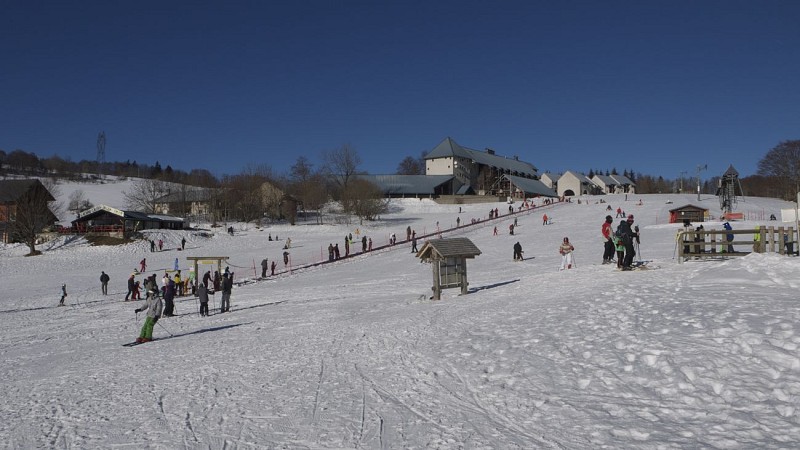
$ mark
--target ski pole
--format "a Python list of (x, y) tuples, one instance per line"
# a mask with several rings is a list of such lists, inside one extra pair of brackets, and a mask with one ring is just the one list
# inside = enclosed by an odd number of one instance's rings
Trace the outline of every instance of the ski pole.
[(160, 321), (155, 322), (163, 328), (171, 337), (174, 337), (173, 333), (172, 333), (162, 325)]

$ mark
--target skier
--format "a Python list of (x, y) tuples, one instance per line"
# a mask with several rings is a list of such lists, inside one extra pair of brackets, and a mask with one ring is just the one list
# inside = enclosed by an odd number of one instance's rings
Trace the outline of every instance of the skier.
[(181, 242), (181, 250), (183, 250), (185, 249), (185, 245), (186, 241), (185, 237), (182, 237)]
[(200, 305), (200, 316), (208, 316), (208, 303), (209, 301), (207, 288), (201, 284), (198, 288), (198, 293)]
[(268, 268), (268, 260), (269, 259), (265, 258), (261, 261), (261, 269), (262, 267), (261, 277), (264, 278), (266, 277), (266, 273)]
[(603, 260), (602, 264), (608, 264), (613, 262), (615, 247), (612, 238), (613, 233), (611, 224), (613, 223), (613, 218), (609, 215), (607, 215), (603, 224), (601, 228), (601, 233), (604, 240), (604, 249)]
[(228, 312), (230, 309), (230, 299), (232, 287), (232, 274), (225, 273), (223, 276), (222, 289), (221, 312)]
[(521, 244), (518, 242), (516, 242), (513, 247), (513, 255), (514, 261), (522, 261), (523, 259), (523, 252)]
[(66, 291), (66, 284), (62, 284), (61, 290), (62, 288), (62, 295), (59, 303), (58, 306), (64, 306), (64, 303), (65, 299), (68, 295)]
[(350, 242), (347, 236), (346, 235), (344, 241), (345, 253), (345, 257), (348, 257), (350, 252)]
[(159, 251), (162, 251), (163, 249), (163, 241), (164, 240), (160, 239), (158, 241), (158, 247)]
[(149, 241), (150, 245), (150, 250), (151, 252), (155, 252), (155, 241), (151, 240)]
[(143, 274), (146, 270), (146, 258), (143, 258), (140, 262), (140, 268), (139, 272)]
[[(289, 260), (289, 252), (285, 251), (283, 253), (283, 259), (285, 266), (288, 266)], [(337, 254), (337, 258), (338, 260), (338, 256)], [(338, 250), (338, 248), (335, 249)]]
[(573, 259), (572, 252), (574, 251), (574, 247), (569, 241), (568, 237), (564, 237), (561, 246), (560, 244), (559, 252), (562, 256), (562, 261), (561, 265), (560, 270), (571, 269), (573, 264)]
[(108, 294), (107, 289), (110, 278), (104, 271), (101, 271), (101, 275), (100, 277), (102, 294), (106, 295)]
[(175, 285), (177, 289), (177, 296), (183, 296), (184, 294), (184, 287), (183, 282), (181, 276), (180, 270), (178, 270), (175, 275), (174, 278)]
[(412, 247), (411, 252), (414, 253), (418, 252), (417, 245), (416, 231), (412, 231)]
[(622, 270), (625, 252), (625, 248), (623, 240), (619, 237), (615, 235), (612, 235), (612, 239), (616, 253), (617, 257), (617, 269)]
[(143, 311), (147, 310), (147, 315), (139, 336), (136, 340), (137, 343), (151, 342), (152, 340), (153, 327), (161, 316), (163, 307), (161, 299), (157, 296), (155, 292), (152, 292), (142, 307), (135, 310), (137, 314)]
[(547, 214), (545, 214), (547, 213), (543, 214), (543, 225), (547, 225), (548, 223), (548, 219), (549, 221)]
[(128, 291), (125, 298), (125, 301), (128, 301), (134, 290), (135, 286), (135, 274), (131, 274), (127, 282)]
[(510, 235), (514, 235), (514, 225), (513, 223), (509, 225), (509, 233)]

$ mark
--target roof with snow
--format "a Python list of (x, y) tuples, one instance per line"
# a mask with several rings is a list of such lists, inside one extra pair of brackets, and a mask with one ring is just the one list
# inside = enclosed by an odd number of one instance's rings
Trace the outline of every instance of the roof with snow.
[(623, 175), (615, 174), (613, 174), (609, 176), (609, 177), (616, 181), (618, 184), (623, 186), (628, 185), (635, 185), (635, 183), (627, 177)]
[(617, 186), (621, 184), (616, 181), (610, 176), (595, 174), (594, 177), (595, 178), (601, 182), (606, 186)]
[(424, 157), (427, 160), (448, 157), (458, 157), (471, 160), (479, 164), (510, 171), (510, 172), (528, 176), (537, 176), (538, 169), (531, 164), (520, 160), (515, 157), (509, 158), (490, 153), (490, 151), (481, 151), (467, 148), (460, 145), (451, 138), (447, 137)]

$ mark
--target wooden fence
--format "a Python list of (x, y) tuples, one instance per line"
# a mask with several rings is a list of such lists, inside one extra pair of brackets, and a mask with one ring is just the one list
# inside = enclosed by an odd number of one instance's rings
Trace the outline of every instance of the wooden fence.
[(784, 255), (798, 255), (797, 241), (793, 227), (768, 227), (762, 226), (756, 229), (736, 230), (684, 230), (677, 233), (676, 243), (678, 250), (679, 264), (691, 258), (713, 258), (743, 256), (753, 253), (778, 253)]

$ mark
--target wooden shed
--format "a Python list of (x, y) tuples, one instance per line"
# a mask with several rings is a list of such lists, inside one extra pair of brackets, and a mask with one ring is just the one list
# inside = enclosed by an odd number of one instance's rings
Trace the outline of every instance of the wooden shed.
[(433, 299), (437, 300), (441, 299), (441, 289), (460, 287), (462, 295), (468, 292), (467, 269), (466, 260), (482, 254), (472, 241), (466, 238), (450, 238), (448, 239), (438, 239), (425, 242), (416, 256), (423, 262), (431, 262), (433, 269)]
[(694, 222), (704, 222), (706, 217), (708, 214), (708, 209), (693, 205), (689, 204), (676, 208), (670, 210), (670, 223), (684, 223), (685, 221)]

